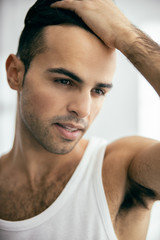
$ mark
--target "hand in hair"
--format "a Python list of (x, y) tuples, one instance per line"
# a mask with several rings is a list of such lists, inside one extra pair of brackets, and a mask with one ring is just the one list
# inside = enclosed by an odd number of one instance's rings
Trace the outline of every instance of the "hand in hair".
[(64, 1), (59, 1), (51, 5), (52, 8), (62, 8), (71, 10), (75, 12), (88, 26), (97, 36), (99, 36), (106, 45), (111, 48), (120, 48), (120, 44), (123, 39), (128, 37), (128, 29), (132, 29), (132, 25), (128, 19), (124, 16), (114, 3), (113, 1), (109, 0), (80, 0), (82, 1), (74, 0), (62, 0)]

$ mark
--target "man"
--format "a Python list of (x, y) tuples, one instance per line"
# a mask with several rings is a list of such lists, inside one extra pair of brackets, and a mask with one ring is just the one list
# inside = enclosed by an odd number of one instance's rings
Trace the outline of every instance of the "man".
[(109, 240), (142, 240), (146, 238), (152, 205), (155, 201), (160, 199), (160, 145), (158, 141), (139, 137), (129, 137), (118, 140), (106, 146), (106, 142), (100, 139), (93, 139), (89, 142), (81, 138), (100, 110), (105, 96), (112, 86), (112, 80), (115, 68), (115, 48), (121, 51), (145, 77), (160, 95), (160, 47), (131, 24), (119, 10), (111, 0), (85, 0), (79, 1), (66, 0), (59, 2), (40, 0), (31, 9), (26, 17), (25, 28), (21, 36), (17, 56), (12, 54), (8, 58), (6, 64), (8, 82), (11, 88), (16, 90), (18, 94), (17, 115), (15, 138), (12, 150), (1, 158), (0, 165), (0, 239), (35, 239), (78, 240), (82, 239)]

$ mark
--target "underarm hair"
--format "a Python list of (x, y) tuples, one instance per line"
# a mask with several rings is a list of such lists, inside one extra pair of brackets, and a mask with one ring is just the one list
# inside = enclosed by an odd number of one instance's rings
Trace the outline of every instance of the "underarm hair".
[(120, 207), (120, 211), (122, 210), (126, 210), (130, 209), (134, 207), (140, 206), (144, 208), (148, 209), (147, 202), (147, 200), (155, 200), (157, 195), (156, 194), (154, 191), (139, 184), (130, 178), (129, 179), (129, 180), (126, 193), (122, 203)]

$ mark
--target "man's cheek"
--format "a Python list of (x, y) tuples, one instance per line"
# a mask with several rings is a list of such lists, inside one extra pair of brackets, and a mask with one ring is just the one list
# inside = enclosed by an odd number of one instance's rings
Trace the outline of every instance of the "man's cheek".
[(32, 105), (33, 108), (40, 113), (43, 113), (47, 111), (51, 108), (53, 107), (54, 101), (52, 98), (53, 97), (50, 97), (46, 94), (36, 94), (31, 96), (31, 101), (30, 101)]

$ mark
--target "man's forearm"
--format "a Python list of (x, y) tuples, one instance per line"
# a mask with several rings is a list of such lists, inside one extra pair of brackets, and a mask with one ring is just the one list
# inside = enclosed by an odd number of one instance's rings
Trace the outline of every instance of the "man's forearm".
[(149, 37), (140, 30), (133, 26), (132, 27), (131, 31), (128, 31), (128, 37), (126, 32), (124, 39), (120, 40), (117, 46), (119, 46), (117, 48), (127, 57), (142, 74), (150, 83), (154, 88), (159, 95), (160, 95), (160, 46)]

